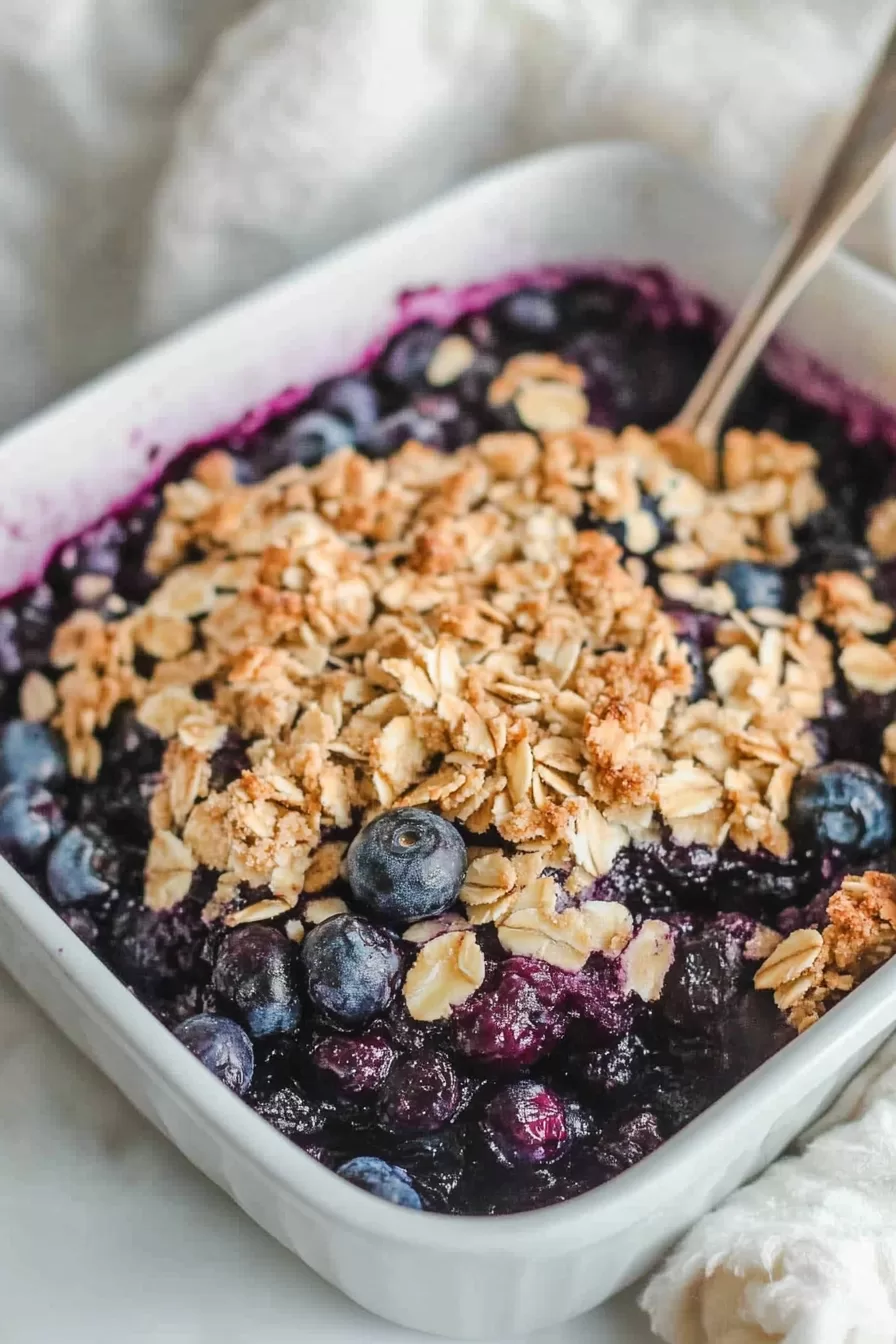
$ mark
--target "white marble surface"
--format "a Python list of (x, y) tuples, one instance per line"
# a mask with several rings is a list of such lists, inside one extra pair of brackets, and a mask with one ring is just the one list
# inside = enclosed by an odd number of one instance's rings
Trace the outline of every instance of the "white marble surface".
[[(62, 1036), (4, 974), (0, 975), (0, 1337), (4, 1344), (271, 1344), (313, 1340), (315, 1344), (422, 1344), (428, 1337), (377, 1320), (336, 1292), (259, 1229), (176, 1152)], [(630, 1293), (585, 1317), (530, 1338), (542, 1344), (646, 1344), (653, 1339)]]

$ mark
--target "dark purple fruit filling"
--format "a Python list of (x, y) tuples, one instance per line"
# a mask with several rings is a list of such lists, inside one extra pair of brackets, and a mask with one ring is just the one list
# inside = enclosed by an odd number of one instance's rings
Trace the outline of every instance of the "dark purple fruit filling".
[[(813, 445), (822, 498), (794, 517), (773, 564), (762, 513), (741, 547), (674, 578), (681, 515), (663, 482), (642, 481), (635, 511), (611, 503), (629, 487), (597, 470), (613, 443), (596, 432), (665, 426), (685, 400), (724, 327), (718, 310), (654, 268), (500, 286), (499, 297), (446, 325), (422, 316), (392, 336), (366, 369), (320, 383), (297, 408), (188, 452), (123, 516), (104, 519), (56, 552), (41, 583), (0, 606), (0, 850), (209, 1071), (290, 1139), (359, 1188), (403, 1207), (454, 1213), (507, 1213), (566, 1200), (611, 1178), (653, 1150), (794, 1035), (786, 1013), (752, 983), (781, 935), (827, 929), (847, 874), (885, 874), (859, 894), (871, 921), (885, 919), (894, 854), (896, 659), (889, 647), (896, 599), (896, 535), (874, 511), (896, 492), (891, 416), (815, 368), (808, 396), (771, 371), (788, 365), (781, 351), (749, 381), (731, 423)], [(696, 714), (737, 693), (716, 662), (739, 641), (751, 675), (782, 657), (773, 632), (825, 638), (832, 652), (821, 697), (806, 699), (806, 736), (792, 758), (758, 737), (748, 771), (728, 776), (702, 720), (675, 761), (691, 761), (696, 794), (643, 831), (605, 862), (581, 865), (608, 837), (578, 828), (572, 854), (558, 846), (566, 798), (585, 789), (595, 798), (621, 778), (634, 797), (650, 763), (636, 743), (620, 765), (600, 715), (628, 637), (595, 638), (598, 674), (545, 605), (557, 557), (569, 571), (568, 590), (597, 630), (620, 573), (645, 577), (678, 644), (655, 691)], [(196, 534), (189, 496), (175, 496), (202, 456), (218, 449), (217, 467), (247, 492), (279, 471), (292, 510), (274, 545), (232, 539), (225, 509)], [(174, 614), (157, 603), (179, 566), (201, 566), (209, 555), (227, 556), (234, 602), (248, 579), (266, 615), (248, 651), (234, 629), (216, 631), (235, 668), (225, 686), (202, 629), (215, 600), (197, 589)], [(136, 692), (82, 706), (96, 766), (74, 769), (72, 701), (80, 654), (50, 653), (56, 629), (78, 611), (82, 641), (125, 616), (144, 622), (132, 664), (106, 649), (84, 694), (107, 693), (106, 677), (133, 675)], [(393, 514), (421, 468), (408, 439), (447, 455), (488, 435), (517, 434), (485, 441), (493, 492), (485, 501), (481, 457), (429, 499), (423, 532)], [(368, 609), (334, 633), (327, 596), (340, 583), (351, 609), (359, 565), (374, 548), (389, 548), (378, 646), (367, 640)], [(349, 451), (386, 474), (393, 459), (408, 464), (398, 493), (377, 504), (387, 475), (313, 496), (306, 483)], [(461, 588), (470, 567), (456, 530), (497, 507), (475, 540), (495, 569), (490, 597)], [(735, 809), (712, 843), (705, 838), (723, 797), (704, 765), (732, 791), (760, 790), (745, 812), (776, 819), (756, 841)], [(208, 809), (234, 798), (252, 822), (229, 855), (219, 855), (222, 815)], [(341, 737), (336, 767), (316, 795), (310, 782), (349, 708), (358, 731)], [(526, 733), (551, 677), (559, 708), (548, 738)], [(502, 662), (533, 633), (539, 664), (525, 679)], [(500, 392), (512, 360), (536, 355), (549, 361)], [(403, 598), (399, 580), (411, 561), (432, 588)], [(429, 615), (446, 585), (461, 584), (459, 602), (437, 620)], [(182, 695), (147, 713), (146, 684)], [(330, 528), (354, 549), (329, 567)], [(509, 719), (495, 714), (490, 689), (502, 675)], [(261, 873), (258, 846), (291, 836)], [(531, 516), (522, 558), (505, 536)], [(308, 564), (300, 529), (323, 517)], [(484, 671), (459, 699), (461, 663)], [(505, 773), (492, 791), (482, 762), (499, 758)], [(747, 733), (734, 707), (724, 750)], [(544, 818), (534, 845), (522, 797)], [(538, 531), (544, 501), (557, 511), (550, 534)], [(144, 874), (155, 865), (154, 899), (144, 899)], [(414, 800), (426, 770), (439, 787)], [(775, 813), (775, 788), (789, 789), (789, 805)], [(419, 635), (417, 653), (399, 623), (405, 619)], [(317, 854), (302, 827), (317, 826)], [(435, 648), (459, 651), (440, 664)]]

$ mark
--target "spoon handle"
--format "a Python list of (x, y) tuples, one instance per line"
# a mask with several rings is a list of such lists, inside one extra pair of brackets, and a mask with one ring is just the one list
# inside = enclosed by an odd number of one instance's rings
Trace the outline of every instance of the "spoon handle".
[(896, 160), (896, 32), (894, 28), (815, 188), (810, 197), (773, 252), (675, 422), (705, 446), (714, 447), (727, 411), (773, 332), (799, 294), (879, 190)]

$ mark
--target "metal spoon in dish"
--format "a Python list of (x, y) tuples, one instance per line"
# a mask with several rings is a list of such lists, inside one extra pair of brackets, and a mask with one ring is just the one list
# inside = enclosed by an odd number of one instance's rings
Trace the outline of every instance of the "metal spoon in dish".
[(783, 316), (850, 227), (856, 221), (879, 190), (896, 161), (896, 27), (887, 38), (875, 68), (862, 91), (811, 196), (788, 229), (752, 288), (674, 424), (707, 448), (715, 448), (722, 422), (739, 390)]

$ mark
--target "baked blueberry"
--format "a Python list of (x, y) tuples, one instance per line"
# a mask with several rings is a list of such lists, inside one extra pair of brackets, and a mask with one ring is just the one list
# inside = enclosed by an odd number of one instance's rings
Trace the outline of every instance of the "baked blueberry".
[(789, 821), (790, 831), (803, 850), (824, 850), (834, 847), (851, 856), (863, 855), (891, 848), (894, 842), (894, 817), (893, 792), (887, 780), (877, 771), (866, 765), (851, 761), (837, 760), (809, 771), (797, 779), (791, 794)]
[(500, 1161), (514, 1165), (550, 1162), (563, 1154), (568, 1145), (570, 1136), (563, 1102), (553, 1090), (534, 1080), (524, 1080), (510, 1084), (497, 1093), (485, 1108), (482, 1126), (488, 1144)]
[(413, 1186), (408, 1175), (402, 1168), (392, 1165), (377, 1157), (359, 1156), (349, 1160), (337, 1168), (337, 1174), (351, 1183), (388, 1202), (419, 1211), (423, 1206), (419, 1195)]
[(426, 320), (414, 323), (392, 338), (379, 360), (379, 369), (386, 378), (397, 387), (406, 391), (424, 382), (426, 369), (432, 356), (445, 334), (442, 329), (431, 322)]
[(341, 1025), (352, 1026), (364, 1023), (385, 1009), (393, 997), (401, 976), (402, 960), (398, 943), (393, 935), (357, 915), (341, 914), (332, 917), (314, 928), (306, 937), (299, 951), (307, 995), (315, 1010)]
[(782, 609), (786, 606), (786, 581), (781, 571), (773, 566), (745, 561), (734, 561), (723, 565), (717, 570), (714, 577), (726, 583), (733, 593), (737, 607), (745, 611), (755, 607)]
[(325, 411), (309, 411), (298, 416), (286, 429), (275, 445), (272, 456), (272, 464), (276, 467), (293, 465), (314, 466), (340, 448), (351, 446), (354, 441), (353, 432), (345, 421)]
[(647, 1051), (643, 1041), (632, 1032), (614, 1044), (591, 1050), (576, 1053), (571, 1060), (573, 1071), (585, 1086), (589, 1095), (600, 1101), (615, 1101), (635, 1090), (644, 1075), (647, 1058)]
[(119, 873), (119, 859), (114, 842), (97, 825), (71, 826), (56, 843), (50, 853), (47, 866), (47, 881), (54, 900), (61, 906), (78, 903), (107, 895), (117, 885)]
[(391, 1133), (420, 1134), (434, 1132), (450, 1122), (460, 1104), (460, 1089), (458, 1077), (448, 1057), (440, 1052), (432, 1051), (401, 1060), (393, 1066), (384, 1087), (380, 1103), (381, 1124)]
[(366, 432), (360, 444), (360, 449), (367, 457), (376, 458), (390, 456), (411, 439), (436, 447), (442, 447), (444, 440), (443, 427), (438, 419), (409, 406), (396, 411), (380, 420)]
[(231, 1019), (209, 1013), (202, 1013), (189, 1018), (177, 1027), (174, 1034), (216, 1077), (232, 1090), (241, 1095), (247, 1090), (251, 1082), (254, 1068), (254, 1052), (251, 1040), (242, 1027)]
[(229, 1006), (255, 1039), (295, 1030), (301, 1018), (300, 973), (297, 947), (275, 928), (245, 927), (234, 931), (223, 941), (216, 958), (212, 975), (212, 987), (223, 1003)]
[(387, 1036), (380, 1031), (373, 1030), (365, 1034), (354, 1036), (335, 1034), (323, 1038), (316, 1043), (311, 1052), (311, 1059), (323, 1084), (344, 1095), (364, 1097), (376, 1094), (384, 1082), (395, 1058), (395, 1052)]
[(455, 827), (438, 815), (419, 808), (401, 808), (381, 814), (357, 835), (348, 850), (347, 871), (355, 901), (361, 908), (389, 922), (407, 923), (443, 912), (457, 899), (466, 871), (466, 850), (462, 839)]
[(492, 315), (497, 325), (513, 337), (539, 338), (549, 336), (555, 332), (560, 322), (560, 314), (557, 296), (554, 292), (539, 287), (530, 286), (521, 288), (497, 301), (492, 309)]
[(5, 724), (0, 732), (0, 785), (12, 782), (51, 785), (60, 781), (65, 776), (65, 760), (56, 734), (43, 724), (17, 719)]
[(368, 375), (352, 375), (329, 380), (318, 389), (316, 400), (320, 409), (348, 423), (354, 432), (354, 438), (363, 438), (380, 417), (380, 399), (375, 387)]
[(0, 850), (15, 862), (26, 868), (34, 867), (48, 847), (61, 833), (64, 827), (64, 820), (57, 801), (42, 785), (31, 783), (13, 783), (0, 790)]
[(460, 1054), (479, 1065), (503, 1068), (523, 1068), (548, 1054), (563, 1038), (570, 1023), (566, 1004), (572, 977), (534, 959), (514, 957), (500, 963), (492, 983), (457, 1008), (452, 1016), (455, 1045)]

